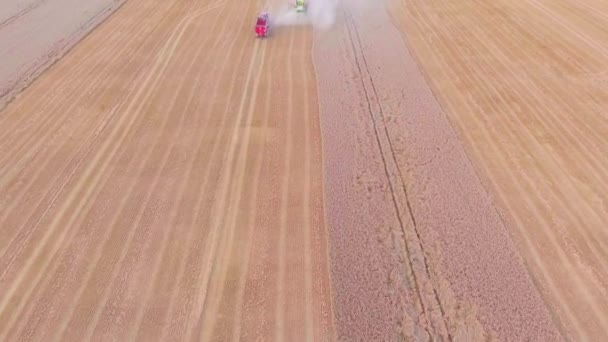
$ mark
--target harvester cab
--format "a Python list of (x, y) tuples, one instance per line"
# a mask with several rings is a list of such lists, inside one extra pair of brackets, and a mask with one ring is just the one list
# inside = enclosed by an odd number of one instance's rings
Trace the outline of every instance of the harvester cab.
[(267, 12), (263, 12), (258, 15), (256, 22), (255, 29), (256, 36), (262, 38), (267, 37), (270, 26), (269, 14)]

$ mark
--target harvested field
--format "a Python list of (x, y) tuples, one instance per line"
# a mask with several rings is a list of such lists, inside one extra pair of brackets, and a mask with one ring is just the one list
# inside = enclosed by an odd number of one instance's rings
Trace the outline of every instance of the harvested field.
[[(292, 15), (278, 16), (282, 2), (225, 0), (123, 1), (14, 0), (0, 10), (0, 51), (9, 63), (0, 65), (0, 97), (8, 100), (114, 9), (121, 7), (0, 111), (0, 340), (203, 340), (352, 341), (603, 340), (608, 338), (606, 245), (608, 140), (606, 65), (603, 54), (606, 48), (608, 7), (599, 1), (501, 0), (393, 0), (388, 4), (358, 1), (309, 7), (310, 19), (334, 24), (329, 30), (317, 30)], [(267, 39), (254, 39), (254, 15), (266, 8), (279, 20)], [(56, 28), (40, 34), (41, 24)]]
[(0, 9), (0, 109), (50, 65), (58, 59), (69, 49), (124, 2), (124, 0), (90, 0), (86, 1), (74, 0), (9, 0), (2, 3)]
[(157, 1), (131, 0), (21, 94), (0, 114), (0, 227), (0, 340), (177, 340), (224, 340), (232, 338), (293, 340), (297, 337), (331, 341), (333, 335), (325, 226), (322, 217), (321, 146), (315, 83), (310, 55), (312, 35), (306, 28), (285, 28), (266, 41), (253, 38), (252, 20), (258, 9), (255, 2), (226, 1)]

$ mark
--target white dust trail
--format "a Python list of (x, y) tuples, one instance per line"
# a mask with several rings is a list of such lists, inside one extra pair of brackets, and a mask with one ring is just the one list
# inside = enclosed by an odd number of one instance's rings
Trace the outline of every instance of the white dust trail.
[(306, 0), (307, 6), (306, 12), (299, 13), (295, 9), (295, 0), (290, 0), (290, 2), (283, 5), (276, 11), (276, 14), (271, 13), (271, 18), (274, 17), (273, 24), (277, 26), (312, 25), (315, 29), (324, 30), (331, 28), (336, 23), (336, 15), (338, 7), (338, 0)]

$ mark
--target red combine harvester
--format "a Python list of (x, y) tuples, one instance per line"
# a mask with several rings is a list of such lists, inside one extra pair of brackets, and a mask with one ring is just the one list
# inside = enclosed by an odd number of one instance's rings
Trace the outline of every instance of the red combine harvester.
[(268, 31), (270, 27), (269, 14), (266, 12), (262, 12), (264, 13), (259, 14), (257, 18), (255, 29), (256, 35), (257, 37), (262, 38), (267, 37)]

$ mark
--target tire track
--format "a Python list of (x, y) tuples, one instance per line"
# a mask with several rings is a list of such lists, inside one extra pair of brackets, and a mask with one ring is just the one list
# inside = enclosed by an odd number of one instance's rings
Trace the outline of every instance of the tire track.
[[(201, 340), (205, 341), (211, 339), (216, 318), (216, 313), (218, 309), (224, 288), (224, 282), (226, 277), (227, 269), (234, 239), (234, 233), (236, 226), (236, 218), (243, 191), (246, 167), (246, 158), (250, 143), (251, 127), (259, 86), (263, 68), (259, 67), (257, 73), (254, 77), (247, 112), (245, 119), (245, 131), (242, 139), (241, 146), (235, 161), (235, 174), (236, 182), (233, 183), (232, 191), (229, 198), (227, 215), (229, 219), (227, 226), (227, 232), (223, 229), (223, 238), (220, 243), (222, 254), (213, 260), (212, 268), (208, 277), (217, 272), (221, 273), (213, 277), (214, 282), (206, 281), (207, 287), (203, 296), (203, 306), (200, 318), (201, 330)], [(257, 65), (264, 65), (267, 46), (263, 45), (259, 54), (254, 54), (253, 59), (259, 58)], [(237, 117), (240, 117), (245, 105), (243, 101), (243, 106), (238, 110)], [(235, 129), (234, 133), (236, 138), (237, 130)], [(213, 284), (217, 286), (214, 290)], [(220, 229), (219, 225), (216, 229)]]
[[(237, 340), (242, 339), (241, 332), (242, 308), (244, 304), (244, 298), (246, 282), (249, 275), (250, 262), (252, 251), (253, 239), (255, 231), (255, 226), (258, 215), (256, 208), (259, 200), (259, 182), (256, 182), (248, 205), (252, 210), (248, 217), (247, 223), (246, 244), (245, 250), (243, 254), (244, 258), (242, 263), (244, 268), (239, 275), (236, 293), (236, 300), (234, 308), (234, 316), (235, 321), (232, 336), (232, 340)], [(264, 92), (266, 95), (264, 100), (262, 126), (264, 128), (268, 127), (270, 119), (270, 111), (273, 77), (269, 69), (268, 65), (272, 66), (277, 64), (274, 45), (269, 48), (270, 61), (264, 67), (266, 73), (265, 82), (266, 86)], [(263, 160), (266, 153), (266, 148), (261, 148), (254, 167), (254, 179), (257, 180), (260, 178)]]
[[(238, 222), (238, 214), (243, 212), (240, 204), (247, 198), (243, 198), (243, 194), (248, 195), (245, 182), (248, 161), (247, 157), (255, 152), (251, 147), (251, 128), (257, 102), (259, 85), (261, 81), (262, 72), (265, 68), (265, 56), (267, 48), (265, 44), (262, 50), (257, 75), (254, 81), (254, 87), (248, 105), (245, 129), (236, 163), (235, 176), (236, 180), (232, 185), (232, 191), (230, 195), (229, 207), (226, 216), (228, 221), (223, 231), (228, 231), (224, 233), (219, 250), (224, 252), (214, 261), (211, 276), (214, 282), (209, 282), (209, 290), (206, 296), (201, 321), (201, 340), (207, 340), (214, 339), (217, 323), (217, 319), (220, 315), (219, 309), (225, 295), (224, 290), (232, 285), (226, 279), (230, 265), (241, 264), (240, 260), (234, 257), (233, 252), (237, 253), (241, 250), (235, 250), (234, 243)], [(254, 177), (254, 181), (250, 183), (253, 189), (249, 195), (254, 202), (259, 180)], [(262, 150), (254, 155), (254, 171), (257, 164), (261, 164)], [(255, 216), (256, 212), (253, 208), (247, 217)]]
[[(310, 109), (310, 104), (311, 100), (307, 85), (309, 84), (308, 73), (304, 66), (309, 62), (302, 53), (298, 65), (301, 65), (299, 79), (303, 79), (304, 89), (303, 93), (304, 101), (303, 115), (304, 117), (304, 168), (303, 205), (303, 220), (302, 224), (305, 228), (304, 235), (304, 263), (305, 283), (304, 287), (305, 297), (305, 341), (313, 341), (315, 337), (314, 330), (313, 301), (313, 291), (312, 274), (313, 270), (312, 255), (311, 236), (313, 232), (311, 218), (311, 205), (310, 192), (312, 188), (312, 177), (311, 164), (312, 154), (311, 150), (312, 138), (310, 117), (313, 113)], [(300, 38), (305, 40), (305, 37)]]
[[(214, 137), (214, 143), (210, 153), (209, 161), (215, 160), (216, 154), (220, 152), (219, 148), (220, 146), (219, 138), (223, 136), (224, 130), (229, 126), (225, 124), (230, 112), (228, 112), (235, 92), (235, 87), (233, 86), (236, 82), (236, 78), (239, 70), (235, 68), (232, 74), (228, 93), (226, 105), (223, 112), (220, 126), (221, 128)], [(180, 279), (182, 283), (185, 283), (184, 287), (195, 287), (194, 282), (183, 278), (188, 276), (187, 269), (194, 271), (196, 266), (187, 267), (193, 256), (181, 261), (177, 279)], [(212, 168), (213, 163), (209, 163), (205, 171), (205, 175), (199, 190), (197, 193), (204, 193), (208, 185), (211, 184)], [(201, 242), (201, 239), (193, 238), (192, 234), (196, 231), (191, 229), (188, 241), (191, 242), (188, 246), (187, 251), (193, 250), (198, 252), (205, 250), (199, 245), (192, 245), (193, 241)], [(173, 304), (178, 294), (176, 286), (170, 295), (170, 302), (169, 313), (176, 309)], [(242, 45), (239, 55), (239, 61), (243, 60), (247, 45)], [(203, 196), (199, 196), (195, 202), (194, 208), (200, 208), (203, 200)], [(194, 222), (198, 223), (200, 220), (201, 211), (199, 210), (194, 213)], [(221, 71), (218, 75), (222, 75), (227, 65), (228, 59), (225, 59)], [(195, 300), (192, 298), (187, 298), (188, 302), (182, 306), (189, 306), (188, 303)], [(189, 330), (187, 326), (182, 329), (178, 329), (180, 333)], [(174, 336), (178, 336), (178, 331), (174, 328), (172, 332)], [(204, 141), (202, 139), (198, 148), (201, 149)], [(216, 91), (212, 97), (214, 98), (219, 95)], [(233, 127), (233, 131), (238, 127), (238, 123)], [(172, 322), (171, 328), (177, 323)], [(195, 257), (195, 259), (202, 259), (202, 257)], [(160, 336), (164, 336), (165, 329)], [(197, 278), (196, 284), (200, 283)], [(194, 273), (196, 274), (198, 278), (198, 273)]]
[[(224, 177), (219, 187), (222, 191), (215, 203), (212, 211), (214, 219), (209, 232), (210, 237), (206, 244), (205, 253), (203, 264), (204, 274), (202, 282), (202, 293), (197, 297), (199, 298), (193, 316), (197, 317), (198, 325), (200, 325), (200, 319), (204, 317), (204, 306), (208, 289), (211, 274), (214, 263), (214, 256), (216, 253), (216, 248), (221, 237), (221, 232), (219, 232), (222, 221), (220, 213), (224, 212), (227, 204), (229, 188), (228, 184), (232, 175), (233, 161), (238, 143), (238, 136), (237, 131), (243, 119), (244, 110), (246, 103), (248, 89), (251, 82), (258, 83), (252, 78), (253, 70), (259, 53), (260, 45), (258, 40), (254, 45), (253, 52), (248, 69), (243, 93), (236, 116), (235, 126), (228, 149), (227, 158), (228, 167), (227, 171), (223, 172)], [(190, 340), (192, 331), (188, 328), (186, 340)], [(252, 86), (252, 92), (255, 88), (255, 85)], [(215, 206), (216, 202), (218, 206)]]
[[(284, 340), (285, 329), (283, 308), (286, 304), (284, 289), (285, 277), (286, 231), (287, 227), (289, 186), (289, 180), (291, 165), (291, 157), (293, 103), (293, 75), (291, 59), (286, 63), (287, 70), (286, 72), (289, 86), (287, 98), (286, 140), (284, 156), (283, 171), (283, 176), (281, 187), (281, 202), (279, 223), (280, 227), (278, 241), (278, 255), (277, 259), (278, 265), (278, 271), (276, 281), (277, 292), (275, 312), (275, 340), (280, 341)], [(294, 30), (290, 27), (289, 31), (290, 37), (290, 41), (287, 55), (291, 57), (293, 53), (294, 39)]]

